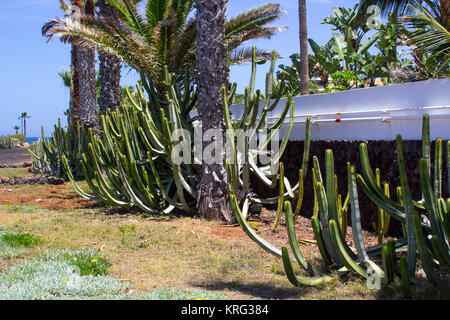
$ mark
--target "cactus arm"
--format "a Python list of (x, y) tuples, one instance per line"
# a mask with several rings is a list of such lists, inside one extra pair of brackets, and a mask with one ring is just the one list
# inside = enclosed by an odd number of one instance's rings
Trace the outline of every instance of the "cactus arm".
[[(382, 243), (384, 244), (380, 244), (367, 249), (367, 252), (370, 257), (379, 256), (381, 255), (381, 251), (383, 247), (387, 245), (386, 243)], [(405, 237), (402, 238), (397, 240), (394, 240), (395, 248), (399, 248), (405, 246), (407, 243), (407, 238)]]
[(410, 280), (409, 269), (407, 259), (404, 255), (400, 258), (400, 262), (401, 282), (401, 288), (403, 293), (406, 298), (408, 298), (411, 296), (410, 287)]
[(435, 143), (435, 149), (434, 170), (434, 195), (436, 199), (437, 199), (442, 197), (442, 139), (438, 138)]
[(318, 274), (317, 273), (312, 266), (312, 265), (307, 262), (304, 258), (298, 245), (298, 242), (295, 231), (295, 227), (292, 210), (291, 203), (288, 201), (284, 201), (284, 211), (285, 215), (287, 232), (290, 246), (295, 258), (300, 266), (307, 271), (312, 275)]
[(282, 251), (282, 258), (284, 269), (289, 280), (293, 285), (297, 287), (302, 286), (313, 286), (322, 285), (330, 282), (334, 280), (334, 277), (326, 276), (315, 278), (309, 278), (297, 277), (294, 272), (288, 252), (287, 248), (283, 246)]
[(406, 169), (404, 157), (403, 152), (403, 145), (402, 138), (400, 134), (398, 134), (396, 140), (398, 165), (402, 190), (404, 208), (406, 215), (406, 221), (405, 225), (407, 234), (408, 242), (408, 250), (407, 255), (408, 263), (410, 270), (410, 275), (413, 276), (415, 272), (416, 250), (416, 242), (414, 228), (413, 217), (414, 207), (411, 196), (410, 190), (407, 179)]
[(447, 267), (450, 265), (450, 260), (448, 257), (448, 251), (446, 252), (443, 248), (437, 236), (433, 235), (431, 239), (431, 241), (433, 252), (434, 255), (439, 262), (440, 266)]
[(334, 263), (328, 252), (326, 248), (322, 233), (320, 226), (319, 218), (317, 216), (313, 216), (311, 219), (311, 223), (315, 237), (319, 250), (319, 251), (326, 266), (330, 266)]
[(442, 222), (443, 228), (445, 233), (447, 237), (447, 239), (450, 239), (450, 199), (447, 200), (447, 204), (445, 200), (441, 198), (442, 199), (438, 199), (438, 204)]
[(450, 257), (449, 253), (450, 249), (445, 238), (445, 235), (441, 218), (433, 192), (430, 181), (429, 172), (427, 165), (426, 159), (423, 158), (419, 160), (419, 166), (420, 182), (425, 201), (425, 205), (427, 208), (428, 214), (431, 224), (432, 231), (434, 236), (437, 237), (436, 241), (438, 241), (444, 252), (447, 261), (450, 262)]
[(447, 175), (448, 181), (447, 186), (448, 190), (447, 193), (450, 198), (450, 140), (448, 140), (446, 144), (446, 151), (447, 169)]
[(235, 195), (231, 194), (230, 199), (233, 211), (236, 217), (239, 224), (245, 233), (256, 243), (263, 249), (270, 254), (274, 255), (276, 257), (281, 257), (282, 255), (280, 250), (270, 243), (256, 234), (256, 233), (248, 224), (243, 215), (248, 210), (249, 206), (249, 200), (247, 199), (244, 200), (243, 211), (241, 212), (237, 201)]
[(348, 181), (350, 197), (351, 220), (352, 226), (352, 232), (355, 245), (358, 255), (359, 260), (362, 261), (368, 260), (369, 258), (366, 251), (364, 241), (362, 234), (362, 230), (360, 213), (358, 197), (357, 188), (355, 177), (355, 171), (354, 167), (350, 167), (348, 174)]
[(347, 269), (352, 271), (358, 274), (364, 278), (367, 278), (368, 276), (367, 272), (363, 269), (348, 255), (340, 238), (339, 233), (339, 228), (335, 220), (331, 219), (329, 222), (330, 229), (330, 233), (332, 241), (340, 260), (347, 268)]
[(280, 170), (279, 189), (279, 193), (278, 204), (277, 209), (275, 222), (274, 229), (276, 232), (279, 228), (279, 226), (281, 221), (281, 217), (283, 212), (284, 198), (284, 188), (285, 190), (284, 183), (284, 166), (282, 162), (280, 162)]
[[(430, 121), (429, 116), (428, 114), (424, 114), (422, 120), (422, 157), (426, 160), (428, 168), (430, 169), (431, 167), (431, 156), (430, 129)], [(429, 174), (431, 174), (430, 171)]]
[[(431, 254), (427, 246), (425, 238), (423, 234), (419, 216), (415, 210), (413, 214), (414, 230), (416, 235), (417, 245), (418, 252), (421, 259), (422, 266), (428, 279), (432, 285), (437, 286), (440, 282), (440, 280), (436, 274), (433, 268), (433, 259)], [(410, 272), (410, 276), (414, 277), (414, 273), (412, 276)], [(409, 266), (409, 267), (411, 271), (411, 266)]]
[(97, 197), (93, 195), (89, 194), (85, 192), (79, 187), (75, 181), (75, 180), (68, 164), (68, 160), (64, 154), (62, 157), (62, 163), (70, 182), (77, 193), (84, 198), (95, 201), (101, 200)]
[(362, 170), (363, 175), (367, 185), (371, 191), (390, 206), (394, 208), (398, 211), (403, 211), (404, 209), (403, 207), (384, 195), (383, 191), (381, 189), (377, 184), (370, 165), (367, 147), (366, 143), (360, 143), (360, 158)]
[(319, 212), (319, 216), (322, 228), (322, 234), (327, 251), (335, 264), (342, 267), (342, 263), (333, 245), (330, 233), (328, 211), (328, 207), (326, 202), (326, 198), (325, 191), (323, 185), (318, 181), (315, 187), (318, 196)]
[(394, 272), (392, 262), (390, 258), (390, 255), (388, 246), (386, 246), (382, 248), (382, 260), (384, 271), (386, 275), (386, 284), (389, 284), (393, 282), (394, 280)]
[(294, 215), (294, 221), (297, 221), (297, 218), (300, 213), (302, 205), (304, 194), (304, 182), (303, 169), (300, 169), (299, 172), (299, 182), (297, 194), (298, 194), (298, 198), (297, 200), (296, 207)]
[(359, 174), (357, 174), (357, 177), (358, 183), (364, 192), (376, 205), (381, 207), (385, 210), (393, 217), (402, 223), (405, 223), (406, 219), (405, 214), (401, 211), (387, 203), (378, 197), (379, 196), (375, 193), (373, 191), (366, 183), (366, 182), (363, 177)]

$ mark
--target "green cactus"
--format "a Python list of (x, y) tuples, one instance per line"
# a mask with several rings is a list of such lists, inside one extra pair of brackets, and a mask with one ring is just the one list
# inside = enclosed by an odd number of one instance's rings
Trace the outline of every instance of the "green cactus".
[[(388, 232), (390, 220), (390, 215), (386, 212), (381, 207), (377, 206), (378, 211), (377, 218), (377, 223), (374, 222), (372, 225), (374, 230), (377, 232), (378, 238), (378, 243), (380, 244), (384, 243), (384, 238)], [(381, 188), (381, 177), (379, 168), (377, 168), (376, 171), (376, 176), (377, 186)], [(390, 194), (389, 185), (390, 184), (386, 183), (384, 185), (384, 193), (386, 197), (390, 198)]]

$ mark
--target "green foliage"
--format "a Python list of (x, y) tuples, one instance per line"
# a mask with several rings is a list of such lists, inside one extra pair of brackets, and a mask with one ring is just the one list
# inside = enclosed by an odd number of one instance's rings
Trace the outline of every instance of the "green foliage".
[(77, 267), (81, 276), (92, 275), (92, 276), (105, 275), (109, 274), (109, 268), (111, 265), (109, 258), (102, 255), (93, 250), (89, 249), (84, 249), (77, 251), (72, 251), (62, 252), (55, 255), (54, 258), (60, 261), (69, 263), (69, 264)]
[[(129, 66), (137, 71), (141, 76), (141, 80), (146, 82), (152, 81), (158, 93), (164, 95), (166, 90), (165, 79), (165, 66), (172, 73), (176, 75), (174, 81), (180, 86), (184, 83), (185, 69), (194, 70), (196, 63), (195, 51), (196, 39), (196, 17), (190, 17), (190, 13), (193, 9), (194, 1), (190, 0), (165, 1), (153, 0), (141, 1), (121, 0), (109, 0), (108, 3), (118, 12), (118, 19), (93, 19), (85, 18), (81, 24), (68, 24), (64, 19), (54, 19), (47, 22), (42, 29), (42, 34), (49, 39), (59, 35), (64, 42), (81, 43), (86, 46), (95, 47), (101, 53), (112, 53), (118, 56)], [(275, 3), (269, 3), (258, 7), (250, 9), (236, 16), (229, 19), (225, 22), (225, 46), (230, 56), (230, 63), (239, 63), (251, 60), (251, 50), (241, 46), (245, 41), (272, 36), (283, 29), (270, 25), (284, 15), (280, 5)], [(266, 60), (271, 58), (270, 52), (263, 50), (258, 50), (259, 58)], [(144, 4), (143, 9), (139, 6)]]
[[(409, 277), (414, 278), (417, 257), (419, 257), (428, 279), (433, 286), (439, 286), (441, 282), (438, 273), (445, 272), (450, 260), (450, 249), (448, 243), (448, 228), (447, 217), (448, 209), (447, 204), (450, 198), (443, 198), (442, 181), (443, 158), (442, 145), (442, 140), (438, 138), (435, 143), (434, 175), (432, 180), (430, 173), (431, 169), (430, 135), (429, 117), (426, 113), (423, 117), (422, 140), (422, 157), (419, 161), (419, 175), (423, 198), (418, 201), (412, 199), (406, 171), (406, 166), (403, 154), (402, 139), (401, 135), (397, 135), (397, 152), (401, 186), (399, 190), (400, 201), (396, 202), (390, 199), (376, 182), (368, 158), (367, 148), (365, 144), (360, 144), (360, 151), (362, 170), (362, 175), (358, 175), (358, 182), (365, 193), (377, 206), (386, 212), (393, 218), (401, 222), (403, 226), (407, 243), (407, 264), (409, 268)], [(426, 217), (429, 223), (421, 222), (422, 217)]]
[(21, 143), (25, 143), (26, 141), (26, 137), (22, 134), (16, 134), (8, 136), (13, 139), (15, 139)]
[(12, 136), (0, 136), (0, 148), (11, 149), (15, 148), (18, 146), (19, 142), (20, 141)]
[[(449, 230), (448, 217), (450, 206), (450, 198), (442, 198), (442, 180), (443, 142), (438, 138), (435, 145), (434, 179), (429, 178), (431, 157), (430, 152), (429, 116), (424, 114), (423, 125), (423, 158), (419, 162), (420, 180), (424, 199), (417, 201), (412, 201), (407, 179), (405, 162), (403, 155), (401, 135), (397, 136), (397, 149), (401, 188), (397, 188), (400, 199), (396, 202), (390, 198), (388, 184), (381, 188), (381, 176), (378, 169), (374, 175), (370, 167), (366, 144), (361, 144), (360, 148), (361, 164), (363, 176), (355, 172), (355, 168), (348, 164), (348, 193), (354, 248), (347, 243), (342, 225), (342, 206), (337, 188), (337, 178), (334, 173), (334, 162), (332, 150), (327, 150), (325, 154), (325, 178), (323, 180), (317, 157), (313, 157), (313, 179), (315, 194), (315, 205), (311, 222), (320, 254), (325, 265), (329, 267), (334, 266), (338, 277), (350, 273), (368, 280), (378, 279), (383, 286), (394, 285), (400, 288), (405, 298), (411, 297), (411, 288), (414, 284), (415, 270), (418, 257), (430, 283), (436, 288), (442, 284), (441, 276), (448, 274), (449, 259), (448, 234)], [(241, 212), (233, 192), (231, 197), (233, 208), (239, 223), (250, 238), (268, 252), (282, 259), (287, 278), (294, 286), (307, 286), (327, 283), (334, 278), (327, 275), (320, 275), (316, 270), (302, 255), (295, 233), (291, 202), (285, 200), (283, 209), (290, 246), (295, 259), (301, 268), (310, 274), (312, 278), (299, 277), (294, 272), (288, 249), (284, 247), (279, 249), (253, 232), (243, 218), (242, 211), (248, 210), (249, 204), (247, 198)], [(357, 181), (364, 192), (379, 208), (379, 220), (377, 228), (380, 240), (385, 238), (390, 217), (398, 220), (404, 225), (405, 237), (398, 240), (389, 240), (371, 248), (366, 248), (363, 238), (357, 188)], [(419, 214), (429, 218), (430, 224), (421, 222)]]
[(32, 143), (32, 150), (28, 150), (32, 157), (32, 169), (34, 173), (47, 174), (54, 176), (68, 178), (67, 173), (64, 171), (62, 157), (66, 157), (71, 169), (71, 173), (75, 178), (80, 179), (84, 177), (84, 173), (81, 168), (80, 161), (82, 153), (86, 151), (88, 138), (85, 130), (82, 126), (78, 129), (71, 126), (66, 130), (61, 126), (61, 120), (58, 118), (58, 125), (54, 125), (54, 130), (50, 139), (44, 138), (44, 127), (41, 128), (42, 134), (40, 141)]
[(31, 246), (39, 244), (42, 240), (36, 235), (28, 233), (14, 233), (8, 232), (6, 233), (5, 233), (0, 236), (0, 240), (10, 246), (15, 247), (31, 247)]

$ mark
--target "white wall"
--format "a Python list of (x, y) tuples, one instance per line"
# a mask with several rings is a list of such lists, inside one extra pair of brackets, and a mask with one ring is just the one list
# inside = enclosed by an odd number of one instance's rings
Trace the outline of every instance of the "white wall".
[[(306, 116), (311, 116), (312, 122), (311, 140), (394, 140), (398, 133), (402, 134), (403, 139), (421, 140), (421, 131), (422, 115), (427, 112), (430, 116), (431, 134), (432, 139), (439, 137), (450, 140), (450, 79), (440, 79), (377, 87), (326, 94), (319, 94), (294, 98), (295, 106), (295, 123), (291, 135), (291, 140), (303, 140)], [(282, 99), (276, 108), (269, 116), (269, 122), (275, 121), (286, 103), (286, 99)], [(243, 111), (243, 105), (233, 105), (231, 109), (233, 119), (239, 119)], [(284, 128), (280, 136), (284, 135)], [(335, 121), (341, 119), (340, 123)]]

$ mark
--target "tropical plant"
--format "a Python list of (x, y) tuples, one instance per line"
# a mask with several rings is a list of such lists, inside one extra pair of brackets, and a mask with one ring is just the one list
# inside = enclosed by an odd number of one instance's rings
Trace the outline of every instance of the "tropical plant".
[(365, 16), (369, 7), (376, 4), (381, 10), (381, 14), (387, 16), (392, 13), (396, 15), (398, 19), (410, 32), (406, 34), (407, 39), (410, 46), (415, 55), (430, 55), (434, 62), (429, 61), (428, 65), (423, 65), (431, 70), (438, 68), (440, 75), (445, 74), (449, 68), (450, 26), (450, 5), (449, 1), (445, 0), (430, 1), (426, 0), (362, 0), (360, 3), (359, 16)]
[[(119, 21), (111, 19), (95, 19), (87, 17), (82, 24), (71, 24), (61, 19), (50, 20), (43, 28), (43, 34), (50, 39), (58, 35), (63, 41), (98, 49), (99, 53), (114, 54), (119, 57), (127, 64), (139, 72), (144, 84), (152, 78), (152, 84), (160, 94), (158, 98), (163, 99), (166, 86), (164, 82), (164, 66), (168, 67), (169, 72), (176, 74), (176, 83), (182, 86), (186, 68), (192, 69), (196, 64), (195, 52), (196, 34), (196, 17), (188, 18), (193, 6), (193, 0), (181, 0), (169, 1), (149, 0), (145, 1), (145, 11), (142, 15), (136, 6), (143, 1), (119, 0), (105, 0), (117, 11)], [(252, 9), (226, 21), (225, 28), (225, 43), (226, 51), (230, 53), (230, 63), (247, 61), (251, 59), (251, 50), (240, 47), (243, 42), (257, 38), (272, 36), (281, 29), (269, 25), (281, 17), (282, 12), (278, 4), (269, 3), (265, 5)], [(271, 57), (270, 53), (263, 50), (258, 50), (258, 56), (262, 59), (267, 59)]]
[(81, 156), (87, 149), (87, 133), (84, 127), (76, 128), (70, 125), (66, 131), (61, 125), (61, 120), (58, 118), (58, 125), (55, 125), (50, 139), (45, 138), (44, 133), (44, 127), (41, 128), (42, 134), (41, 141), (33, 142), (32, 149), (28, 149), (32, 159), (32, 170), (34, 173), (47, 174), (54, 176), (68, 178), (63, 166), (62, 158), (64, 155), (70, 164), (71, 173), (76, 179), (80, 179), (84, 177), (80, 162)]
[[(436, 268), (442, 269), (450, 265), (450, 249), (448, 245), (450, 226), (448, 217), (450, 198), (444, 198), (442, 187), (443, 153), (442, 139), (438, 138), (435, 142), (434, 175), (431, 181), (431, 153), (429, 117), (426, 113), (423, 117), (422, 140), (422, 157), (419, 161), (419, 175), (423, 198), (418, 201), (412, 199), (407, 176), (401, 135), (397, 135), (397, 152), (401, 186), (398, 191), (399, 197), (398, 202), (391, 200), (377, 184), (368, 160), (367, 147), (363, 142), (360, 146), (360, 151), (362, 174), (357, 176), (358, 183), (369, 198), (392, 217), (402, 223), (407, 244), (407, 260), (411, 277), (414, 276), (416, 265), (416, 251), (417, 251), (428, 280), (434, 285), (438, 285), (440, 281), (435, 271)], [(447, 170), (450, 174), (450, 141), (446, 145)], [(421, 222), (423, 217), (427, 217), (425, 222)], [(446, 196), (450, 194), (449, 189)]]
[[(175, 75), (166, 72), (166, 100), (164, 104), (159, 104), (157, 99), (148, 100), (140, 87), (133, 93), (126, 87), (125, 92), (131, 104), (118, 110), (108, 111), (105, 116), (101, 116), (103, 140), (90, 133), (86, 149), (81, 156), (81, 167), (92, 193), (80, 189), (71, 173), (72, 169), (64, 154), (61, 158), (66, 172), (76, 191), (83, 197), (115, 206), (128, 208), (137, 207), (141, 210), (154, 214), (168, 213), (174, 210), (183, 210), (185, 214), (194, 214), (197, 210), (198, 196), (196, 190), (201, 169), (195, 147), (184, 152), (183, 145), (172, 136), (174, 130), (186, 133), (180, 136), (180, 141), (190, 142), (188, 146), (197, 141), (199, 132), (192, 123), (199, 118), (190, 113), (196, 104), (196, 93), (193, 85), (188, 83), (189, 76), (185, 76), (186, 82), (183, 87), (190, 90), (180, 90), (175, 84)], [(247, 90), (245, 105), (247, 114), (244, 119), (248, 128), (268, 122), (268, 112), (276, 107), (279, 98), (269, 106), (270, 98), (266, 98), (264, 104), (268, 105), (260, 118), (258, 112), (257, 94), (253, 94), (256, 76), (256, 48), (254, 48), (254, 58), (250, 86), (252, 91)], [(254, 164), (249, 171), (258, 178), (266, 180), (273, 179), (273, 174), (264, 168)], [(287, 110), (291, 111), (290, 128), (293, 123), (293, 109), (289, 103), (279, 120), (269, 129), (274, 136), (286, 117)], [(229, 115), (228, 106), (233, 99), (236, 87), (235, 83), (229, 92), (222, 93), (224, 114)], [(237, 183), (238, 190), (243, 190), (244, 183), (228, 173), (229, 183)], [(180, 163), (173, 157), (183, 151), (182, 158), (187, 160)], [(251, 158), (254, 159), (261, 151), (252, 148)], [(273, 73), (275, 58), (273, 58), (271, 73)], [(238, 156), (232, 152), (230, 158), (234, 159)], [(245, 170), (240, 166), (240, 173), (241, 177)], [(267, 77), (273, 80), (273, 74)], [(282, 157), (280, 152), (276, 158)], [(286, 137), (283, 144), (287, 143)]]
[(20, 127), (16, 125), (16, 126), (11, 127), (15, 130), (15, 133), (18, 134), (18, 129), (19, 131)]
[[(410, 286), (415, 283), (417, 253), (428, 280), (434, 286), (440, 286), (442, 282), (439, 275), (445, 276), (448, 272), (450, 251), (448, 241), (450, 234), (449, 214), (450, 210), (450, 198), (444, 199), (442, 185), (443, 156), (441, 138), (435, 141), (434, 180), (430, 180), (430, 169), (431, 165), (429, 133), (429, 115), (423, 115), (423, 158), (419, 162), (420, 181), (424, 198), (419, 201), (412, 201), (407, 180), (401, 135), (397, 135), (397, 150), (401, 187), (397, 188), (399, 196), (398, 203), (391, 199), (385, 190), (381, 188), (379, 174), (376, 179), (368, 161), (367, 147), (362, 143), (360, 149), (361, 161), (364, 178), (355, 172), (355, 168), (347, 163), (348, 183), (348, 198), (343, 205), (337, 190), (337, 178), (334, 172), (334, 162), (332, 150), (327, 150), (325, 154), (325, 180), (323, 179), (317, 157), (313, 157), (313, 179), (315, 203), (311, 220), (311, 224), (319, 251), (326, 267), (336, 266), (336, 276), (342, 276), (350, 272), (365, 279), (375, 287), (377, 280), (380, 285), (398, 284), (406, 298), (411, 296)], [(284, 212), (289, 244), (295, 259), (291, 259), (287, 248), (278, 248), (258, 235), (245, 220), (245, 215), (248, 211), (249, 204), (247, 199), (241, 210), (235, 193), (231, 193), (231, 198), (233, 209), (239, 223), (247, 235), (265, 250), (277, 257), (281, 257), (288, 280), (296, 286), (304, 286), (324, 284), (333, 280), (333, 275), (321, 275), (315, 267), (304, 258), (298, 245), (298, 240), (294, 230), (295, 218), (290, 201), (280, 201), (277, 212)], [(404, 227), (404, 237), (397, 240), (390, 240), (370, 248), (366, 248), (360, 223), (361, 211), (358, 200), (357, 182), (373, 202), (392, 218), (400, 221)], [(342, 213), (346, 202), (349, 203), (354, 248), (349, 246), (346, 240), (347, 228), (345, 224), (346, 217)], [(295, 260), (311, 277), (299, 277), (295, 274), (292, 264)], [(447, 142), (447, 170), (450, 171), (450, 142)], [(280, 188), (279, 199), (283, 198), (284, 189)], [(421, 222), (421, 216), (427, 217), (427, 222)], [(283, 181), (282, 173), (279, 178), (280, 185)], [(280, 172), (284, 171), (280, 162)]]
[(406, 28), (411, 31), (409, 34), (408, 44), (414, 47), (417, 55), (427, 56), (427, 59), (430, 61), (431, 65), (427, 70), (435, 70), (436, 76), (445, 75), (450, 76), (450, 27), (441, 25), (431, 13), (423, 6), (417, 4), (417, 8), (413, 8), (416, 14), (405, 16), (400, 19)]

